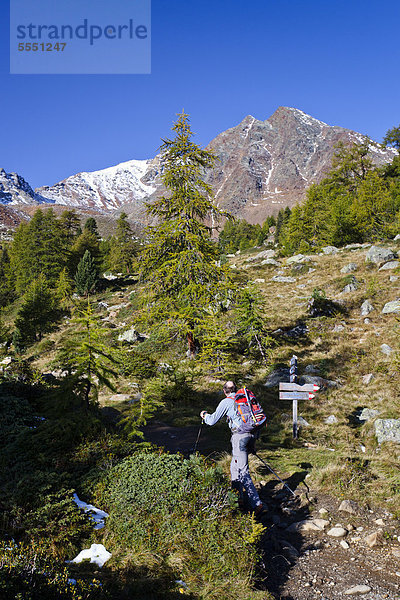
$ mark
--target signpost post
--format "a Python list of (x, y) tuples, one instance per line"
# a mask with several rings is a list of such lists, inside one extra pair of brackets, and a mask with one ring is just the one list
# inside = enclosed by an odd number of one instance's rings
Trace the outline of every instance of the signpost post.
[(282, 382), (279, 385), (279, 400), (292, 400), (293, 404), (293, 438), (297, 440), (298, 434), (298, 400), (305, 400), (314, 398), (315, 396), (314, 392), (318, 391), (319, 387), (314, 384), (309, 384), (299, 385), (297, 382), (297, 356), (293, 355), (290, 364), (290, 383)]

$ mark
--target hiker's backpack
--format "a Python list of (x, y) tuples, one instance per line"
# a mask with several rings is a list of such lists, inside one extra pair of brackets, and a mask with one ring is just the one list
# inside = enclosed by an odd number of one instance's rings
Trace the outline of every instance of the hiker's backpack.
[(266, 416), (264, 413), (253, 392), (244, 387), (244, 388), (238, 390), (234, 398), (235, 406), (235, 410), (240, 424), (236, 431), (238, 433), (253, 433), (266, 423)]

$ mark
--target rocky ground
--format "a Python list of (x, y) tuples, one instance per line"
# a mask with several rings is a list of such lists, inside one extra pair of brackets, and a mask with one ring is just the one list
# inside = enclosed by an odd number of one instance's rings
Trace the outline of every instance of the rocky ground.
[[(347, 499), (340, 499), (309, 490), (305, 471), (288, 476), (282, 475), (288, 486), (296, 492), (295, 498), (276, 480), (262, 481), (258, 484), (260, 496), (268, 510), (262, 522), (266, 530), (262, 540), (264, 561), (260, 574), (260, 585), (267, 588), (278, 600), (337, 600), (349, 597), (358, 597), (368, 600), (400, 600), (400, 524), (390, 512), (381, 509), (363, 508), (357, 503)], [(179, 451), (185, 454), (192, 452), (198, 431), (196, 427), (173, 427), (161, 422), (155, 422), (145, 428), (146, 438), (172, 451)], [(203, 431), (197, 448), (201, 451), (211, 446), (207, 431)]]

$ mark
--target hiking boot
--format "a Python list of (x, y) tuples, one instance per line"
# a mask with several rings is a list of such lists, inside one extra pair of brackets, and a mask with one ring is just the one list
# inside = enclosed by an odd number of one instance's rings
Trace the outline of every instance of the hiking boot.
[(254, 510), (254, 514), (256, 519), (261, 519), (268, 515), (268, 511), (267, 507), (263, 504), (261, 503), (256, 506)]

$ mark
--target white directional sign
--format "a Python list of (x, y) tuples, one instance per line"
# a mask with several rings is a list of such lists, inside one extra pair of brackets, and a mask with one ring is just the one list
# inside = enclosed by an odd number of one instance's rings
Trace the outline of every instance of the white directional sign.
[(280, 382), (279, 385), (279, 390), (281, 391), (292, 392), (314, 392), (319, 391), (320, 387), (315, 384), (305, 384), (301, 385), (294, 383)]
[(279, 399), (282, 400), (306, 400), (313, 399), (316, 395), (309, 392), (303, 392), (305, 391), (299, 392), (295, 391), (291, 392), (287, 392), (280, 392), (279, 395)]

